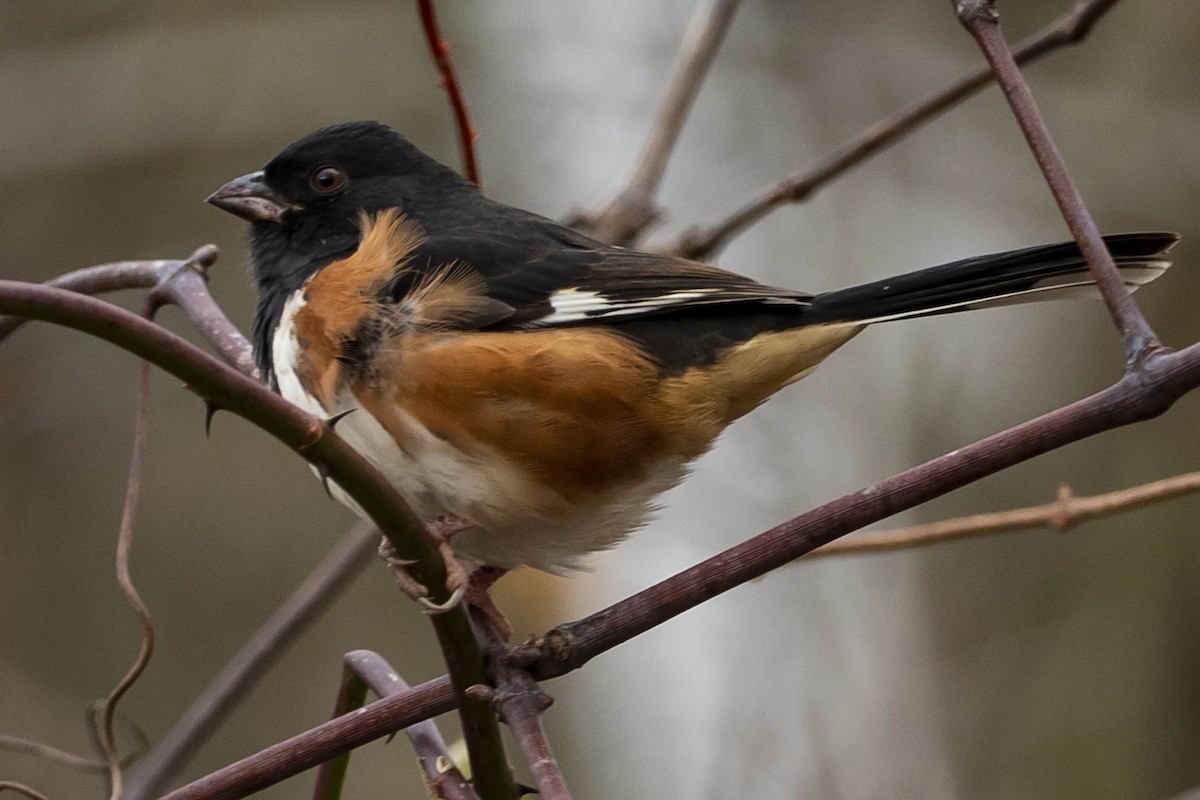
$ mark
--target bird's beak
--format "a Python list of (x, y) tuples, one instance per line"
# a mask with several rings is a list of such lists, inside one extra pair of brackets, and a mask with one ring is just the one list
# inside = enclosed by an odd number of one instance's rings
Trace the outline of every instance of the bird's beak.
[(263, 171), (259, 170), (227, 182), (207, 198), (206, 202), (249, 221), (279, 222), (283, 212), (295, 207), (286, 201), (266, 184)]

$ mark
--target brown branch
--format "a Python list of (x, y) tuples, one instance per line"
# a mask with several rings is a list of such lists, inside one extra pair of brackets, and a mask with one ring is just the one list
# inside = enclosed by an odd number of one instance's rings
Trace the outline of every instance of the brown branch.
[[(245, 375), (254, 378), (258, 377), (252, 354), (252, 347), (216, 304), (207, 290), (207, 276), (219, 253), (215, 245), (203, 245), (183, 260), (122, 261), (99, 265), (70, 272), (48, 281), (44, 285), (90, 295), (135, 288), (153, 288), (157, 303), (178, 305), (201, 334), (228, 362)], [(0, 342), (29, 320), (16, 316), (0, 316)]]
[(976, 41), (983, 52), (997, 79), (1067, 224), (1082, 250), (1116, 327), (1123, 339), (1128, 363), (1133, 362), (1159, 343), (1123, 281), (1098, 228), (1069, 174), (1030, 90), (1003, 35), (994, 0), (952, 0), (959, 20)]
[(479, 133), (471, 126), (466, 105), (456, 73), (449, 55), (451, 50), (449, 43), (442, 36), (436, 19), (434, 0), (418, 0), (418, 6), (423, 29), (434, 62), (439, 72), (439, 82), (448, 94), (456, 122), (462, 153), (465, 176), (480, 188), (480, 180), (474, 144)]
[(512, 731), (536, 781), (538, 794), (541, 800), (570, 800), (570, 794), (541, 723), (541, 715), (553, 703), (526, 670), (509, 663), (505, 658), (507, 650), (506, 637), (496, 630), (491, 619), (477, 608), (471, 608), (471, 617), (478, 635), (495, 673), (496, 685), (494, 701), (500, 709), (503, 720)]
[(687, 116), (725, 38), (741, 0), (712, 0), (699, 5), (676, 54), (672, 81), (654, 122), (644, 149), (626, 187), (610, 202), (597, 211), (577, 213), (568, 223), (595, 238), (616, 245), (627, 246), (635, 242), (660, 213), (656, 196)]
[[(931, 96), (878, 121), (847, 142), (808, 171), (791, 176), (764, 191), (712, 227), (689, 229), (675, 242), (654, 247), (656, 251), (675, 254), (694, 259), (708, 258), (750, 227), (781, 206), (806, 201), (821, 188), (864, 160), (897, 142), (917, 128), (991, 83), (991, 68), (986, 64)], [(1017, 45), (1013, 53), (1018, 63), (1026, 63), (1059, 48), (1082, 41), (1102, 15), (1115, 5), (1118, 0), (1077, 0), (1071, 9)]]
[(834, 541), (804, 556), (806, 561), (829, 556), (855, 555), (921, 547), (950, 541), (1043, 528), (1064, 532), (1081, 523), (1136, 509), (1200, 491), (1200, 472), (1194, 472), (1125, 489), (1088, 497), (1076, 497), (1065, 484), (1060, 486), (1056, 502), (1024, 508), (965, 516), (927, 524), (867, 534), (860, 538)]
[[(352, 751), (347, 750), (320, 764), (315, 778), (312, 796), (313, 800), (339, 800), (342, 795)], [(362, 707), (366, 700), (368, 688), (366, 683), (344, 662), (332, 715), (334, 719), (352, 714)]]
[[(407, 726), (404, 731), (417, 755), (423, 778), (432, 797), (441, 800), (478, 800), (478, 796), (454, 764), (447, 747), (436, 725), (429, 719)], [(381, 656), (371, 651), (359, 650), (345, 654), (344, 661), (346, 673), (358, 677), (378, 697), (385, 698), (410, 692), (411, 688)], [(333, 790), (340, 780), (336, 773), (339, 768), (344, 771), (346, 760), (338, 759), (340, 763), (326, 762), (319, 771), (314, 792), (314, 800), (339, 797)], [(353, 708), (338, 708), (338, 714), (345, 714)]]
[(279, 607), (245, 643), (164, 737), (157, 743), (128, 780), (124, 800), (145, 800), (159, 794), (247, 691), (299, 634), (313, 623), (368, 565), (374, 562), (379, 535), (378, 528), (363, 520), (349, 530), (337, 544)]
[[(391, 540), (398, 556), (415, 561), (409, 569), (414, 578), (430, 589), (434, 602), (444, 602), (448, 597), (445, 566), (434, 541), (390, 483), (326, 424), (168, 331), (122, 309), (89, 297), (41, 285), (0, 280), (0, 312), (51, 321), (100, 337), (150, 361), (183, 380), (212, 407), (230, 410), (278, 439), (319, 469), (349, 494)], [(485, 777), (506, 784), (489, 793), (493, 796), (515, 796), (516, 790), (507, 767), (495, 715), (487, 703), (474, 700), (466, 693), (469, 687), (487, 681), (481, 654), (463, 610), (457, 607), (431, 618), (455, 689), (459, 713), (477, 782)]]
[(293, 776), (350, 750), (404, 728), (455, 708), (455, 695), (447, 675), (400, 693), (366, 705), (356, 712), (335, 718), (314, 728), (284, 740), (201, 778), (164, 796), (161, 800), (231, 800), (244, 797)]

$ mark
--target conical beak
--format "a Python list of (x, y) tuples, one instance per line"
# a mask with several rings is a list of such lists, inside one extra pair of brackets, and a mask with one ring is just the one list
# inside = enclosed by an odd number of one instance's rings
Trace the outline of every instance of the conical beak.
[(263, 171), (260, 170), (237, 178), (225, 184), (207, 198), (206, 202), (237, 216), (252, 222), (279, 222), (283, 212), (296, 207), (284, 200), (266, 184)]

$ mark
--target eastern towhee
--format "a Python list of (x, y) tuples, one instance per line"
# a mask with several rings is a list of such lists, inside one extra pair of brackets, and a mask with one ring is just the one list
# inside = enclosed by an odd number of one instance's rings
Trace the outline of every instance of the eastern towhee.
[[(525, 564), (556, 573), (578, 568), (588, 553), (615, 545), (645, 522), (657, 495), (679, 482), (725, 427), (813, 369), (867, 324), (1033, 300), (1097, 294), (1075, 243), (1041, 246), (959, 261), (847, 289), (815, 295), (778, 288), (702, 263), (608, 246), (541, 216), (496, 202), (386, 126), (375, 122), (356, 122), (320, 129), (284, 149), (261, 170), (225, 183), (208, 202), (250, 221), (254, 278), (259, 292), (253, 336), (260, 371), (285, 398), (324, 418), (354, 409), (336, 430), (387, 476), (423, 520), (458, 519), (453, 548), (468, 563), (506, 569)], [(1177, 235), (1157, 232), (1111, 235), (1105, 240), (1131, 289), (1162, 274)]]

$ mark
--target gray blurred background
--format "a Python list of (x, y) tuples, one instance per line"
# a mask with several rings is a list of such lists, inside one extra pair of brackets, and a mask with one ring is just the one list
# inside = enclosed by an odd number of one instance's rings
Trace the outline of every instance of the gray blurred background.
[[(913, 552), (791, 566), (692, 611), (547, 687), (558, 701), (547, 717), (552, 737), (576, 797), (937, 798), (1166, 798), (1200, 782), (1200, 546), (1195, 535), (1200, 499), (1185, 499), (1062, 534), (1032, 533)], [(241, 224), (200, 201), (223, 181), (258, 167), (283, 145), (323, 123), (373, 117), (395, 125), (432, 154), (457, 165), (457, 142), (410, 2), (0, 0), (0, 277), (37, 280), (107, 259), (179, 257), (210, 240), (223, 248), (211, 290), (243, 329), (253, 309)], [(872, 329), (810, 378), (733, 428), (684, 486), (668, 495), (659, 522), (573, 580), (517, 572), (498, 594), (521, 636), (599, 608), (805, 509), (1100, 388), (1119, 374), (1122, 354), (1098, 302), (1023, 307)], [(111, 346), (43, 324), (20, 332), (0, 354), (0, 731), (84, 751), (83, 705), (106, 693), (136, 651), (137, 631), (114, 585), (111, 564), (130, 444), (136, 361)], [(132, 570), (158, 622), (158, 655), (123, 707), (156, 739), (352, 520), (281, 445), (227, 414), (205, 440), (201, 403), (162, 374), (156, 375), (150, 449)], [(718, 218), (762, 186), (808, 166), (865, 125), (960, 74), (979, 58), (945, 2), (747, 0), (672, 161), (661, 198), (670, 212), (657, 237)], [(493, 197), (555, 217), (609, 199), (634, 163), (694, 2), (491, 2), (441, 4), (476, 127), (485, 190)], [(781, 210), (725, 251), (719, 263), (768, 282), (820, 291), (977, 253), (1068, 237), (998, 92), (991, 89), (845, 177), (804, 206)], [(1139, 296), (1164, 341), (1178, 346), (1200, 339), (1200, 222), (1200, 6), (1188, 0), (1125, 0), (1080, 47), (1054, 54), (1028, 71), (1048, 122), (1104, 230), (1181, 230), (1176, 269)], [(343, 651), (378, 649), (413, 683), (441, 673), (428, 624), (374, 565), (237, 710), (186, 772), (194, 778), (328, 717)], [(974, 485), (894, 521), (899, 524), (1047, 502), (1061, 481), (1083, 494), (1106, 491), (1195, 469), (1200, 397), (1186, 397), (1163, 419), (1104, 435)], [(355, 753), (346, 797), (421, 796), (407, 744), (401, 739)], [(56, 798), (100, 796), (100, 783), (24, 757), (0, 754), (0, 778), (28, 781)], [(1009, 37), (1029, 32), (1069, 5), (1067, 1), (1004, 0)], [(265, 799), (306, 796), (311, 773), (262, 793)], [(183, 333), (189, 326), (171, 309), (162, 319)]]

